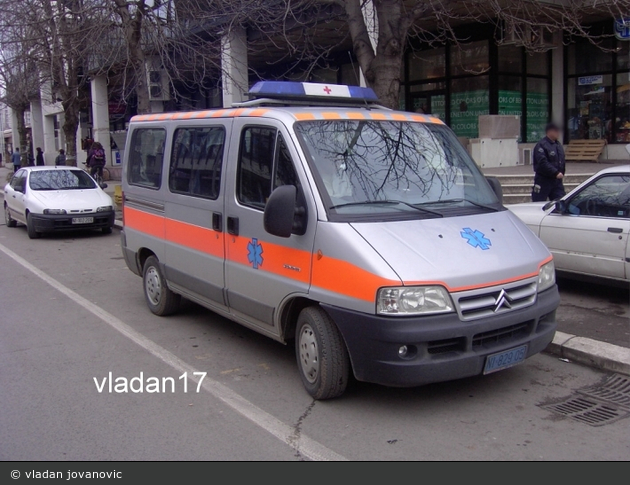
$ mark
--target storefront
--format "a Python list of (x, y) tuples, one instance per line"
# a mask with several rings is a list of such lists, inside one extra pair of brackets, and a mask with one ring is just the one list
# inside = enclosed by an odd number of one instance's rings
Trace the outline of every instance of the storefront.
[(478, 116), (491, 114), (519, 115), (521, 119), (520, 142), (536, 142), (543, 134), (545, 124), (550, 120), (551, 52), (527, 53), (523, 47), (509, 44), (498, 45), (492, 32), (485, 32), (480, 37), (465, 43), (451, 44), (436, 48), (417, 48), (409, 52), (406, 58), (403, 109), (436, 114), (446, 122), (459, 137), (478, 138)]
[(577, 39), (566, 48), (565, 85), (566, 126), (568, 139), (604, 139), (610, 144), (621, 143), (626, 144), (630, 142), (630, 40), (610, 37), (614, 23), (611, 21), (593, 28), (598, 33), (609, 35), (599, 42), (600, 47), (585, 39)]

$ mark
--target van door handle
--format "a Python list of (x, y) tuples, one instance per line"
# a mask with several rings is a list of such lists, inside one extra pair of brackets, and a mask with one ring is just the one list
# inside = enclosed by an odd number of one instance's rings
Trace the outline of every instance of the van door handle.
[(619, 234), (623, 232), (623, 229), (621, 228), (610, 227), (606, 230), (608, 230), (608, 232)]
[(227, 222), (227, 230), (230, 235), (233, 235), (238, 236), (239, 234), (239, 218), (235, 217), (228, 217)]
[(222, 232), (223, 228), (222, 227), (222, 215), (223, 214), (214, 212), (212, 215), (212, 229), (218, 232)]

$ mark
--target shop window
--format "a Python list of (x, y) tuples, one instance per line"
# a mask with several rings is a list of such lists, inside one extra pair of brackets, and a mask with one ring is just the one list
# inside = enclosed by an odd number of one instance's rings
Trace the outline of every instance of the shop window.
[(486, 72), (489, 68), (489, 40), (484, 40), (465, 44), (459, 44), (451, 48), (451, 75), (480, 74)]
[(611, 142), (612, 130), (612, 75), (594, 75), (568, 79), (568, 126), (570, 139), (605, 139)]
[(616, 141), (622, 143), (630, 143), (630, 74), (629, 72), (617, 74), (616, 113)]
[(545, 127), (550, 117), (549, 94), (549, 87), (547, 79), (535, 78), (528, 78), (526, 92), (526, 108), (527, 112), (526, 141), (531, 143), (537, 141), (543, 137), (545, 133)]
[(408, 59), (409, 65), (409, 81), (421, 81), (443, 77), (446, 75), (445, 48), (440, 48), (421, 51), (416, 51), (411, 54)]
[(504, 73), (522, 73), (522, 59), (523, 49), (524, 48), (512, 45), (503, 45), (498, 47), (498, 71)]
[(528, 53), (526, 58), (527, 68), (527, 75), (534, 75), (549, 76), (549, 61), (550, 51), (545, 52), (538, 52)]
[(516, 115), (522, 117), (522, 78), (519, 76), (499, 76), (498, 109), (498, 115)]
[(611, 71), (613, 67), (613, 57), (612, 53), (613, 47), (613, 43), (612, 39), (604, 39), (596, 46), (585, 39), (569, 46), (568, 55), (568, 69), (569, 75), (584, 75), (589, 73), (593, 73)]
[(478, 137), (478, 116), (489, 114), (489, 82), (487, 76), (476, 76), (467, 78), (453, 79), (451, 86), (452, 90), (451, 97), (450, 113), (451, 127), (458, 136), (463, 137), (474, 138)]

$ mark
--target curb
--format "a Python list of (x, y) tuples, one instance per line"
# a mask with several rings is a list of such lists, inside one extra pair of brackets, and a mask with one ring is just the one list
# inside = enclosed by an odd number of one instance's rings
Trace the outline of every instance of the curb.
[(592, 339), (578, 336), (561, 332), (556, 332), (553, 340), (546, 349), (546, 351), (566, 359), (600, 369), (608, 371), (630, 375), (630, 348), (623, 347)]

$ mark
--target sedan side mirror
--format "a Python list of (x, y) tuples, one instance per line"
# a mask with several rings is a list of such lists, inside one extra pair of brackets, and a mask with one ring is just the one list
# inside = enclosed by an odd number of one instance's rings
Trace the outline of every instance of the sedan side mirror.
[(269, 198), (265, 207), (264, 216), (264, 228), (270, 234), (280, 237), (287, 238), (291, 236), (293, 229), (296, 207), (297, 188), (292, 185), (285, 185), (279, 187), (273, 191)]
[(552, 208), (555, 208), (555, 212), (556, 211), (560, 213), (566, 213), (568, 209), (568, 206), (566, 201), (562, 199), (551, 201), (550, 201), (545, 204), (541, 210), (546, 211)]

